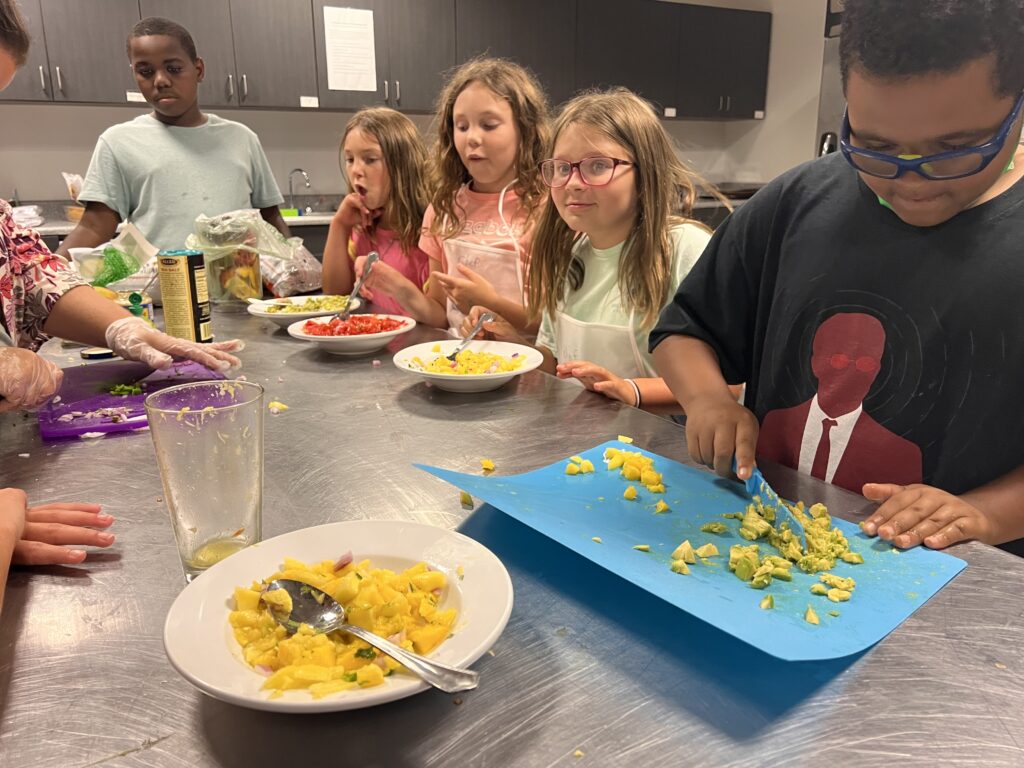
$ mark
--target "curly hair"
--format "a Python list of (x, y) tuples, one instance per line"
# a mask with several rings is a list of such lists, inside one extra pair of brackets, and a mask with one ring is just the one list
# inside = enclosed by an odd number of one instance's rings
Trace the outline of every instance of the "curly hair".
[(546, 196), (538, 168), (548, 141), (549, 108), (547, 98), (534, 76), (517, 63), (507, 59), (476, 57), (459, 66), (450, 77), (439, 95), (434, 123), (436, 134), (434, 151), (432, 155), (435, 188), (431, 201), (436, 214), (430, 233), (445, 238), (455, 237), (461, 230), (461, 217), (457, 209), (457, 192), (472, 179), (455, 148), (453, 116), (456, 99), (471, 84), (479, 82), (510, 105), (519, 138), (515, 159), (517, 178), (515, 189), (520, 201), (520, 213), (529, 221)]
[[(690, 169), (678, 158), (672, 141), (649, 103), (626, 88), (614, 88), (603, 92), (593, 91), (578, 95), (565, 105), (554, 123), (550, 148), (552, 153), (560, 135), (571, 126), (581, 126), (621, 146), (634, 166), (637, 212), (634, 226), (624, 246), (619, 266), (618, 283), (624, 307), (633, 309), (644, 327), (652, 327), (669, 297), (673, 248), (669, 233), (670, 226), (688, 221), (707, 228), (690, 218), (698, 187), (720, 199), (727, 207), (732, 208), (714, 187)], [(544, 313), (554, 316), (567, 291), (579, 289), (583, 281), (586, 266), (574, 252), (574, 245), (581, 235), (570, 229), (552, 203), (544, 208), (537, 224), (532, 245), (527, 304), (534, 319)]]
[(9, 53), (18, 67), (22, 66), (27, 59), (30, 43), (30, 37), (25, 20), (15, 0), (0, 0), (0, 46)]
[(846, 0), (843, 13), (840, 52), (842, 80), (845, 89), (851, 69), (860, 69), (866, 74), (885, 79), (897, 79), (933, 73), (953, 73), (973, 60), (992, 55), (996, 61), (994, 90), (998, 96), (1017, 95), (1024, 87), (1024, 0)]
[(380, 145), (384, 165), (390, 180), (390, 194), (385, 206), (384, 220), (389, 222), (399, 236), (403, 248), (407, 253), (418, 244), (422, 220), (426, 208), (428, 185), (426, 175), (427, 155), (419, 132), (410, 119), (403, 114), (387, 107), (374, 107), (358, 110), (347, 123), (339, 150), (339, 161), (343, 175), (351, 189), (351, 184), (344, 167), (344, 143), (350, 132), (357, 129), (373, 139)]

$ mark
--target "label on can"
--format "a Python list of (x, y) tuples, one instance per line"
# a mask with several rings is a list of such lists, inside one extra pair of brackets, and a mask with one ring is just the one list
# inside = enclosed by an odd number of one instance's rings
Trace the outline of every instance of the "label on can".
[(211, 342), (213, 337), (212, 332), (211, 313), (203, 252), (194, 250), (162, 250), (157, 254), (159, 282), (162, 299), (165, 330), (169, 335), (200, 342)]

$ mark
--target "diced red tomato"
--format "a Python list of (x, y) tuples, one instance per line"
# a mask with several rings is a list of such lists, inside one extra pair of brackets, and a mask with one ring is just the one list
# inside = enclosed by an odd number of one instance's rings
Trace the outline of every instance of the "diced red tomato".
[(391, 318), (372, 315), (353, 315), (344, 321), (334, 318), (328, 323), (323, 323), (310, 320), (303, 325), (303, 332), (308, 335), (317, 336), (349, 336), (380, 333), (399, 329), (405, 324), (401, 321)]

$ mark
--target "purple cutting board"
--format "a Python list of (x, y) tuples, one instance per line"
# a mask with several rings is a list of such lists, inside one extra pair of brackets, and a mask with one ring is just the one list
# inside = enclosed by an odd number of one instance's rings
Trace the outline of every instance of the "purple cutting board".
[[(64, 369), (64, 378), (58, 394), (59, 402), (50, 401), (37, 412), (42, 439), (77, 437), (90, 432), (117, 432), (134, 430), (148, 426), (144, 406), (146, 396), (155, 391), (186, 382), (224, 379), (224, 375), (209, 370), (197, 363), (190, 361), (177, 361), (168, 369), (155, 371), (145, 364), (127, 361), (110, 361)], [(111, 414), (82, 415), (69, 421), (59, 421), (61, 416), (74, 412), (86, 414), (108, 408), (124, 409), (124, 419), (115, 421)], [(124, 396), (111, 395), (109, 391), (114, 385), (138, 383), (144, 386), (141, 394)]]

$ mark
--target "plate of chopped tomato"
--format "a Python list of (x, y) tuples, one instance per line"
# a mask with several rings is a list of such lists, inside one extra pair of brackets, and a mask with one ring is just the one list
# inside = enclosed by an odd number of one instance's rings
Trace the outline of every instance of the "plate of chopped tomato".
[(298, 321), (288, 326), (288, 334), (295, 338), (315, 343), (327, 352), (339, 355), (358, 355), (367, 354), (383, 348), (394, 338), (415, 328), (416, 321), (408, 317), (384, 314), (355, 314), (342, 321), (337, 316), (316, 318)]

